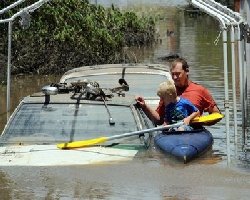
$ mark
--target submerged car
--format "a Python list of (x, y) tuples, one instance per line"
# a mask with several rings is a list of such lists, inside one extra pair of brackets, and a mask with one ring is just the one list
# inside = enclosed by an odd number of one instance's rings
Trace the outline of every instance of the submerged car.
[(92, 139), (104, 136), (112, 136), (152, 128), (154, 125), (137, 105), (135, 99), (135, 95), (143, 95), (148, 103), (154, 106), (158, 103), (158, 98), (156, 95), (156, 90), (159, 84), (170, 77), (167, 66), (157, 64), (151, 65), (105, 64), (107, 65), (86, 66), (68, 71), (63, 75), (58, 83), (52, 83), (43, 87), (41, 92), (36, 93), (26, 97), (22, 100), (9, 119), (4, 129), (0, 139), (0, 166), (44, 166), (73, 165), (94, 164), (112, 162), (120, 162), (134, 159), (140, 151), (144, 151), (150, 146), (152, 133), (134, 135), (83, 148), (77, 148), (68, 150), (64, 150), (57, 148), (57, 143), (66, 143), (75, 141)]

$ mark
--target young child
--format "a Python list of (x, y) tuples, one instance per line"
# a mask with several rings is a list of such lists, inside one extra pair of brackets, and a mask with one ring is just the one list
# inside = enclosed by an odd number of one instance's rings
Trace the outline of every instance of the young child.
[(177, 96), (176, 89), (173, 80), (168, 80), (160, 84), (158, 89), (157, 94), (164, 102), (165, 106), (165, 111), (164, 124), (172, 124), (176, 123), (180, 121), (184, 121), (184, 125), (181, 126), (176, 129), (179, 131), (189, 131), (194, 129), (190, 126), (190, 123), (195, 117), (200, 115), (199, 111), (191, 102), (184, 98)]

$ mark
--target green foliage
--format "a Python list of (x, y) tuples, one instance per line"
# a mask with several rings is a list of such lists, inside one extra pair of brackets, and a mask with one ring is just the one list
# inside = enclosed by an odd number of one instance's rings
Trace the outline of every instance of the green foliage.
[[(111, 63), (120, 62), (122, 49), (124, 46), (149, 44), (154, 40), (155, 24), (153, 19), (142, 18), (138, 18), (134, 12), (122, 12), (113, 6), (110, 8), (106, 9), (101, 6), (96, 6), (91, 4), (86, 0), (51, 0), (38, 9), (31, 13), (31, 26), (27, 29), (22, 29), (16, 19), (13, 28), (13, 61), (17, 73), (22, 72), (32, 72), (36, 71), (40, 73), (52, 73), (63, 72), (71, 68), (86, 65), (105, 63)], [(15, 13), (15, 10), (13, 10), (5, 16)], [(31, 0), (27, 3), (35, 2)], [(5, 3), (10, 1), (4, 0)]]

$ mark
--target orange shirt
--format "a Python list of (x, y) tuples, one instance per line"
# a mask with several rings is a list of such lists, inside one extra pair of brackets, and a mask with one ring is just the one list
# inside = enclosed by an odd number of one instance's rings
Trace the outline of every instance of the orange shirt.
[[(209, 110), (209, 108), (213, 108), (216, 104), (214, 100), (208, 90), (202, 86), (196, 83), (190, 82), (190, 83), (184, 91), (180, 95), (185, 98), (192, 102), (199, 110), (202, 115), (203, 111), (205, 111), (205, 112)], [(163, 100), (161, 98), (158, 106), (156, 110), (159, 114), (162, 119), (163, 119), (165, 110), (164, 111), (165, 107)]]

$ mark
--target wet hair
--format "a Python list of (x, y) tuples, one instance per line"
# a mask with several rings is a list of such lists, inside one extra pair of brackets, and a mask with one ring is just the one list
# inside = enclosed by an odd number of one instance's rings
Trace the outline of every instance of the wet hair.
[(185, 72), (189, 72), (189, 66), (186, 60), (185, 59), (180, 57), (181, 58), (176, 58), (171, 64), (170, 70), (171, 70), (175, 67), (177, 63), (182, 63), (182, 68)]
[(159, 87), (157, 91), (157, 95), (162, 98), (166, 97), (167, 96), (173, 96), (171, 97), (176, 98), (177, 96), (176, 87), (175, 89), (174, 81), (170, 79), (168, 80), (167, 80), (159, 85)]

